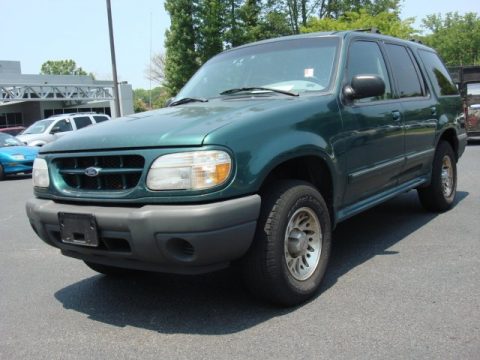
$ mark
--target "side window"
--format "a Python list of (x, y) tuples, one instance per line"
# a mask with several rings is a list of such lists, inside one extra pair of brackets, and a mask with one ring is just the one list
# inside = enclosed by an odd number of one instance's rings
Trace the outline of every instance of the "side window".
[(73, 131), (72, 126), (69, 120), (67, 120), (63, 119), (65, 120), (60, 120), (53, 126), (59, 129), (58, 133), (59, 132)]
[(96, 123), (98, 123), (108, 120), (108, 118), (104, 116), (93, 116), (94, 120), (95, 118)]
[(385, 94), (381, 97), (373, 97), (355, 101), (362, 103), (381, 100), (390, 99), (392, 98), (392, 92), (387, 70), (385, 64), (381, 51), (377, 43), (369, 41), (355, 41), (350, 47), (348, 57), (348, 78), (349, 84), (355, 75), (365, 74), (376, 75), (383, 79), (385, 83)]
[(79, 129), (83, 128), (92, 124), (92, 122), (90, 118), (85, 116), (80, 116), (82, 117), (75, 117), (74, 119), (77, 129)]
[(447, 70), (439, 58), (435, 53), (429, 51), (423, 50), (419, 50), (420, 57), (426, 69), (428, 75), (432, 83), (436, 93), (441, 96), (450, 95), (455, 95), (459, 93), (449, 74)]
[(392, 72), (397, 84), (400, 98), (423, 96), (422, 88), (417, 71), (413, 62), (405, 47), (403, 46), (391, 44), (386, 44), (385, 46), (392, 68)]

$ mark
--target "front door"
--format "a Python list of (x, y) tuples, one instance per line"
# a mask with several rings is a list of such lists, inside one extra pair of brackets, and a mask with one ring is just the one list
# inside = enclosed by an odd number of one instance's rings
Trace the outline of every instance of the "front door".
[(357, 100), (342, 107), (342, 117), (345, 131), (347, 166), (347, 184), (343, 204), (347, 206), (396, 185), (398, 181), (397, 177), (404, 164), (404, 130), (401, 112), (400, 103), (393, 99), (392, 87), (383, 55), (378, 43), (374, 41), (358, 40), (351, 44), (349, 48), (346, 83), (350, 83), (353, 76), (363, 74), (373, 74), (379, 76), (385, 81), (386, 89), (383, 96)]

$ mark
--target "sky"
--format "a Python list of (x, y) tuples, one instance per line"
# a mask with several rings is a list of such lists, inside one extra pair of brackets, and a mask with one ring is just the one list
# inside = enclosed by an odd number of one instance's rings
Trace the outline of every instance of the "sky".
[[(111, 61), (108, 34), (108, 26), (105, 0), (0, 0), (0, 24), (2, 24), (2, 34), (0, 44), (0, 60), (20, 60), (23, 74), (36, 74), (40, 72), (41, 65), (48, 60), (72, 59), (86, 71), (94, 73), (98, 80), (111, 80)], [(164, 8), (163, 0), (111, 0), (118, 76), (119, 81), (127, 81), (135, 88), (150, 88), (150, 82), (145, 75), (151, 54), (164, 52), (164, 34), (170, 24), (169, 17)], [(430, 14), (457, 11), (461, 14), (468, 12), (479, 12), (480, 6), (478, 2), (473, 0), (403, 0), (401, 18), (416, 17), (415, 27), (420, 27), (422, 18)]]

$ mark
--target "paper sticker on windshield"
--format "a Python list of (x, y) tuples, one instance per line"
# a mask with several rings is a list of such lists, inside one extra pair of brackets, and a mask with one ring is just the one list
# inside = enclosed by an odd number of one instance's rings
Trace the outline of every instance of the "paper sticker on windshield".
[(312, 68), (307, 68), (305, 69), (304, 70), (304, 76), (305, 78), (314, 77), (314, 69)]

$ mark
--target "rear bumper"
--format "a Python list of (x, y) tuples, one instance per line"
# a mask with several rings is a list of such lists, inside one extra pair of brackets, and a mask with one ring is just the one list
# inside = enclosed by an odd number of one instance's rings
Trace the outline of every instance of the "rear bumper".
[[(107, 265), (144, 270), (179, 273), (203, 273), (225, 267), (231, 261), (239, 258), (245, 254), (253, 239), (261, 202), (260, 195), (251, 195), (246, 197), (214, 203), (197, 205), (148, 205), (137, 208), (125, 207), (78, 205), (56, 203), (55, 201), (35, 198), (28, 201), (26, 205), (27, 213), (34, 231), (47, 243), (60, 249), (64, 255), (84, 260)], [(61, 241), (58, 212), (95, 215), (99, 236), (99, 247), (95, 248), (66, 244)]]

